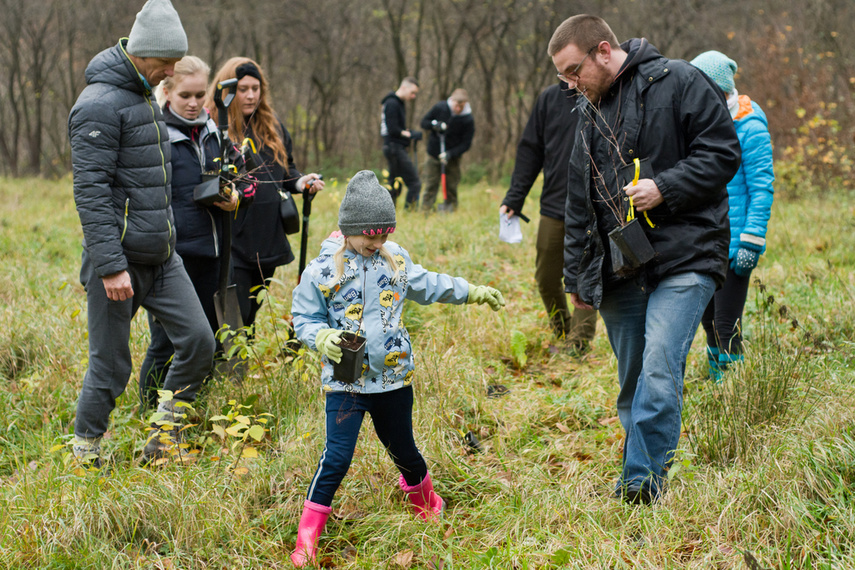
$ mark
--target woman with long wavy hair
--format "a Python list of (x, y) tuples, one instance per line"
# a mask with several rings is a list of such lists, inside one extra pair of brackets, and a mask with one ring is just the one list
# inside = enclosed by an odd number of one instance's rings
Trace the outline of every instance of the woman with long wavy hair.
[(229, 108), (229, 137), (237, 144), (247, 148), (248, 164), (254, 164), (255, 168), (252, 172), (258, 183), (254, 203), (251, 208), (239, 209), (234, 226), (233, 256), (234, 276), (244, 324), (252, 327), (260, 304), (256, 292), (273, 277), (276, 267), (290, 263), (295, 259), (279, 217), (280, 189), (292, 193), (314, 193), (323, 189), (324, 183), (316, 173), (303, 175), (297, 170), (293, 157), (291, 136), (272, 108), (269, 92), (269, 85), (261, 66), (250, 58), (234, 57), (225, 62), (216, 74), (208, 92), (207, 104), (214, 120), (217, 121), (217, 110), (213, 102), (214, 89), (219, 82), (234, 78), (238, 79), (235, 97)]

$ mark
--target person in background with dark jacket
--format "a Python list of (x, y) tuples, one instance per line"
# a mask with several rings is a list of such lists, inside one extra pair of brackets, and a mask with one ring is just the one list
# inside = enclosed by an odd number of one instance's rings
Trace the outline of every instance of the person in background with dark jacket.
[[(620, 388), (617, 404), (619, 418), (626, 432), (622, 471), (615, 494), (631, 504), (649, 504), (662, 495), (680, 435), (684, 369), (687, 356), (706, 305), (725, 279), (729, 235), (726, 185), (740, 166), (740, 147), (721, 91), (700, 70), (683, 61), (666, 59), (644, 39), (632, 39), (620, 45), (606, 22), (596, 16), (580, 15), (565, 20), (554, 32), (547, 50), (562, 80), (581, 94), (576, 108), (579, 116), (569, 168), (565, 223), (565, 284), (575, 308), (598, 308), (617, 359)], [(633, 268), (609, 239), (611, 230), (622, 231), (632, 213), (633, 204), (640, 228), (656, 255), (646, 263)], [(637, 163), (641, 176), (633, 183)]]
[(245, 148), (248, 168), (258, 184), (252, 208), (239, 208), (234, 227), (233, 255), (234, 277), (244, 326), (253, 327), (260, 304), (256, 293), (274, 276), (276, 268), (294, 261), (294, 256), (280, 219), (279, 208), (281, 199), (280, 190), (296, 194), (315, 193), (322, 190), (325, 184), (316, 173), (302, 175), (296, 167), (292, 150), (293, 145), (291, 135), (276, 115), (270, 100), (268, 81), (260, 66), (254, 61), (245, 57), (235, 57), (226, 61), (217, 73), (209, 89), (206, 105), (213, 120), (217, 123), (217, 110), (213, 104), (215, 84), (233, 78), (238, 78), (235, 98), (229, 108), (229, 134), (232, 142)]
[[(445, 164), (447, 196), (444, 203), (439, 205), (439, 211), (454, 212), (458, 205), (458, 187), (461, 176), (461, 157), (471, 146), (475, 131), (475, 127), (467, 92), (463, 89), (455, 89), (447, 100), (441, 101), (434, 105), (423, 118), (421, 122), (422, 130), (430, 132), (427, 149), (427, 157), (425, 162), (426, 182), (422, 208), (426, 212), (432, 211), (441, 182), (441, 165)], [(440, 137), (445, 134), (445, 153), (441, 152)]]
[(128, 38), (93, 57), (86, 70), (86, 86), (71, 111), (68, 119), (74, 181), (74, 198), (82, 226), (84, 240), (81, 279), (87, 294), (89, 343), (89, 364), (78, 399), (73, 453), (79, 462), (98, 469), (102, 466), (101, 441), (117, 398), (125, 389), (131, 373), (130, 324), (140, 305), (159, 321), (176, 348), (174, 362), (164, 380), (164, 389), (173, 392), (174, 399), (158, 404), (159, 419), (166, 423), (154, 424), (143, 452), (147, 460), (164, 456), (164, 440), (176, 445), (184, 406), (189, 405), (211, 368), (215, 342), (204, 312), (179, 255), (174, 253), (176, 239), (171, 205), (171, 150), (163, 115), (152, 98), (152, 87), (171, 74), (175, 65), (187, 52), (187, 40), (178, 15), (169, 0), (149, 0), (138, 14)]
[(729, 265), (724, 285), (714, 296), (703, 315), (702, 322), (707, 338), (707, 350), (710, 377), (718, 381), (730, 363), (742, 361), (742, 316), (752, 272), (765, 250), (767, 225), (770, 218), (774, 189), (773, 153), (767, 118), (760, 106), (746, 95), (740, 95), (735, 87), (734, 75), (737, 70), (737, 63), (719, 51), (707, 51), (690, 62), (713, 80), (726, 96), (729, 113), (733, 119), (742, 152), (742, 162), (736, 176), (727, 184), (730, 230)]
[(412, 132), (406, 128), (406, 102), (415, 100), (419, 90), (418, 81), (412, 77), (406, 77), (402, 81), (398, 89), (387, 94), (382, 101), (380, 133), (383, 139), (383, 154), (387, 160), (389, 173), (387, 184), (395, 204), (401, 191), (396, 179), (401, 178), (407, 187), (405, 209), (417, 209), (421, 188), (421, 182), (417, 171), (407, 152), (410, 142), (422, 139), (422, 133), (418, 131)]
[(543, 186), (540, 201), (540, 220), (537, 234), (535, 279), (556, 337), (564, 340), (578, 356), (587, 351), (596, 331), (597, 314), (595, 310), (575, 308), (571, 317), (563, 282), (564, 232), (564, 211), (567, 194), (567, 169), (573, 144), (573, 137), (568, 135), (575, 130), (578, 114), (574, 110), (576, 99), (575, 91), (569, 90), (566, 83), (560, 82), (545, 89), (538, 98), (518, 145), (515, 165), (509, 189), (499, 209), (501, 213), (510, 216), (521, 213), (525, 200), (540, 172), (543, 171)]
[[(172, 207), (175, 220), (176, 248), (201, 303), (211, 329), (215, 336), (219, 326), (214, 303), (214, 295), (218, 287), (221, 249), (223, 244), (223, 217), (237, 209), (250, 207), (255, 191), (254, 180), (249, 176), (240, 177), (232, 187), (231, 201), (217, 202), (210, 208), (194, 202), (194, 190), (202, 181), (202, 174), (206, 172), (218, 172), (222, 149), (219, 130), (204, 107), (210, 67), (196, 56), (185, 56), (175, 65), (174, 75), (162, 81), (157, 91), (172, 148)], [(157, 392), (168, 372), (175, 350), (162, 325), (149, 313), (151, 341), (141, 368), (139, 382), (140, 398), (144, 409), (157, 403)], [(243, 159), (233, 151), (230, 162), (243, 171)]]

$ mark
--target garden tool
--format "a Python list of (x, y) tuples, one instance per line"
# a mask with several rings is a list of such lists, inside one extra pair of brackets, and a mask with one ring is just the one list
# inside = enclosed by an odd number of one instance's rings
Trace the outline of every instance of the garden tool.
[(308, 238), (309, 219), (311, 214), (311, 203), (314, 198), (315, 194), (309, 191), (314, 184), (315, 180), (322, 180), (324, 175), (319, 175), (319, 178), (311, 181), (307, 184), (303, 190), (302, 225), (301, 242), (297, 284), (300, 283), (301, 277), (306, 265)]
[[(237, 331), (243, 327), (243, 323), (235, 284), (229, 284), (229, 277), (231, 265), (232, 233), (232, 212), (226, 212), (223, 218), (223, 244), (220, 262), (218, 289), (214, 295), (214, 301), (218, 324), (221, 328), (227, 325), (231, 331)], [(218, 126), (221, 136), (222, 151), (220, 173), (220, 185), (227, 185), (231, 183), (235, 173), (229, 163), (230, 157), (229, 147), (230, 143), (228, 131), (228, 108), (235, 96), (237, 79), (231, 79), (217, 83), (214, 100), (218, 111)], [(226, 355), (231, 354), (234, 343), (234, 336), (230, 335), (223, 340), (223, 348)], [(239, 359), (233, 356), (229, 360), (229, 371), (233, 370)], [(229, 90), (227, 96), (223, 97), (223, 90)]]

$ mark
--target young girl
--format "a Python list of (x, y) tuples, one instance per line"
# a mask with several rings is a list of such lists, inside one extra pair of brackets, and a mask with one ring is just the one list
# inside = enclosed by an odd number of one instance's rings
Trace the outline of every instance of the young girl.
[[(469, 285), (464, 279), (428, 271), (412, 262), (407, 251), (387, 238), (396, 228), (395, 209), (390, 195), (371, 171), (360, 171), (349, 183), (339, 211), (339, 227), (342, 235), (335, 234), (323, 242), (320, 256), (308, 264), (293, 295), (293, 319), (298, 338), (323, 355), (322, 380), (326, 398), (326, 444), (308, 492), (299, 526), (296, 548), (291, 557), (297, 568), (313, 562), (318, 538), (330, 513), (333, 497), (349, 467), (364, 414), (370, 412), (378, 437), (401, 473), (399, 484), (408, 497), (416, 514), (427, 520), (441, 513), (445, 502), (434, 492), (425, 461), (415, 444), (412, 431), (413, 379), (414, 362), (411, 341), (401, 319), (405, 298), (424, 305), (436, 302), (457, 304), (486, 303), (495, 311), (504, 305), (503, 296), (494, 288)], [(340, 362), (342, 351), (339, 345), (343, 331), (358, 332), (367, 339), (362, 374), (356, 382), (346, 383), (334, 378), (332, 362)]]

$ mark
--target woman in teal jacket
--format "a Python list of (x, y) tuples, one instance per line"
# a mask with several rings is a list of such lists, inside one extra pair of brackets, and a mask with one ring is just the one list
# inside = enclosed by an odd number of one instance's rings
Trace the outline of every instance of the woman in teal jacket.
[(742, 151), (742, 163), (735, 176), (727, 186), (729, 201), (729, 220), (731, 228), (731, 239), (729, 249), (729, 267), (725, 283), (709, 303), (702, 320), (707, 336), (707, 350), (711, 376), (718, 381), (729, 363), (742, 360), (742, 315), (750, 281), (750, 276), (766, 246), (765, 237), (770, 216), (774, 190), (773, 153), (767, 118), (761, 108), (746, 95), (739, 95), (733, 80), (738, 64), (720, 52), (708, 50), (690, 62), (703, 71), (724, 91)]

